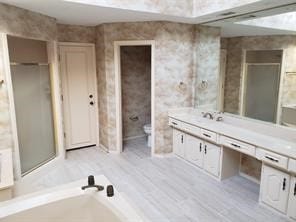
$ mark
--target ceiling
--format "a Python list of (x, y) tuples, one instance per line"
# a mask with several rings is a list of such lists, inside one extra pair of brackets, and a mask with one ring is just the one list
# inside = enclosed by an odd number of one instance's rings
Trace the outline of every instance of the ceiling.
[[(131, 10), (105, 7), (82, 4), (60, 0), (0, 0), (0, 2), (5, 3), (30, 10), (36, 12), (56, 18), (58, 23), (66, 24), (94, 26), (99, 24), (115, 22), (156, 21), (171, 21), (187, 23), (200, 23), (199, 18), (182, 17), (153, 13), (143, 12)], [(292, 34), (292, 32), (288, 31), (253, 26), (234, 24), (239, 20), (241, 21), (242, 15), (240, 19), (232, 19), (214, 22), (209, 24), (210, 25), (222, 27), (222, 36), (227, 37), (253, 35), (269, 35)], [(291, 12), (291, 6), (288, 10), (287, 8), (255, 13), (259, 17), (277, 13), (278, 12), (290, 10)], [(211, 20), (220, 19), (215, 15), (210, 15), (213, 17), (204, 17), (203, 19)], [(295, 12), (296, 10), (296, 4), (295, 6)], [(292, 10), (294, 10), (293, 6)]]

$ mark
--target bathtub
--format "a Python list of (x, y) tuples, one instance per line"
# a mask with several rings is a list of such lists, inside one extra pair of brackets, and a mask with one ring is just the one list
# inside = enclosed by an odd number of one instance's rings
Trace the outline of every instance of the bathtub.
[(17, 198), (1, 203), (0, 204), (0, 221), (3, 222), (53, 222), (141, 222), (148, 221), (135, 209), (134, 209), (121, 193), (114, 189), (114, 197), (107, 197), (106, 193), (106, 186), (111, 184), (105, 176), (101, 175), (95, 177), (96, 184), (103, 185), (105, 189), (98, 192), (93, 188), (82, 191), (81, 187), (87, 184), (87, 179), (78, 181), (43, 191)]

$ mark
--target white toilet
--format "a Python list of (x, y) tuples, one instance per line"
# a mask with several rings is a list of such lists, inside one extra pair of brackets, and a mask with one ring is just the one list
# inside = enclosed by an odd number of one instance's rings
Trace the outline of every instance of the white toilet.
[(151, 124), (149, 123), (150, 124), (145, 124), (143, 127), (143, 129), (147, 136), (147, 146), (150, 147), (151, 147)]

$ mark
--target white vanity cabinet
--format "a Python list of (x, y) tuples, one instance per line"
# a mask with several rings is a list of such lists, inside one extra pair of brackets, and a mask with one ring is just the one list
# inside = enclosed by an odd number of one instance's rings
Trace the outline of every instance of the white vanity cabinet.
[(291, 178), (290, 191), (289, 195), (288, 210), (288, 215), (289, 217), (294, 219), (295, 221), (296, 219), (296, 176), (294, 176)]
[(204, 142), (204, 163), (203, 168), (209, 173), (213, 175), (218, 177), (219, 176), (220, 168), (220, 161), (221, 147), (218, 146), (207, 142)]
[(290, 175), (284, 172), (266, 165), (263, 165), (262, 171), (261, 184), (261, 201), (266, 204), (270, 206), (283, 213), (287, 212), (287, 206), (289, 194), (290, 180)]
[(177, 155), (183, 158), (185, 157), (185, 148), (186, 146), (185, 141), (186, 143), (185, 136), (186, 136), (185, 133), (176, 129), (173, 129), (173, 152)]
[(203, 153), (204, 148), (204, 144), (203, 140), (200, 139), (191, 135), (187, 134), (186, 137), (186, 142), (185, 159), (186, 159), (192, 163), (200, 167), (202, 167), (203, 166), (204, 152)]
[(173, 148), (174, 152), (177, 156), (181, 157), (195, 165), (203, 169), (207, 172), (217, 177), (219, 176), (220, 172), (221, 147), (211, 143), (205, 141), (199, 138), (183, 132), (173, 128)]

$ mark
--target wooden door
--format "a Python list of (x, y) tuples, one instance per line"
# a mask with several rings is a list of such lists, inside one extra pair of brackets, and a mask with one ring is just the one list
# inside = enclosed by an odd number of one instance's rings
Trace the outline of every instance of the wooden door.
[(97, 136), (98, 120), (97, 116), (96, 75), (94, 46), (89, 44), (60, 44), (59, 50), (60, 52), (60, 67), (62, 78), (63, 98), (64, 118), (64, 122), (66, 145), (66, 149), (70, 149), (95, 145), (97, 144)]
[(263, 202), (276, 209), (281, 212), (285, 213), (287, 209), (287, 204), (289, 192), (290, 176), (287, 174), (281, 171), (271, 167), (265, 165), (264, 164), (263, 169), (261, 188), (261, 197)]

